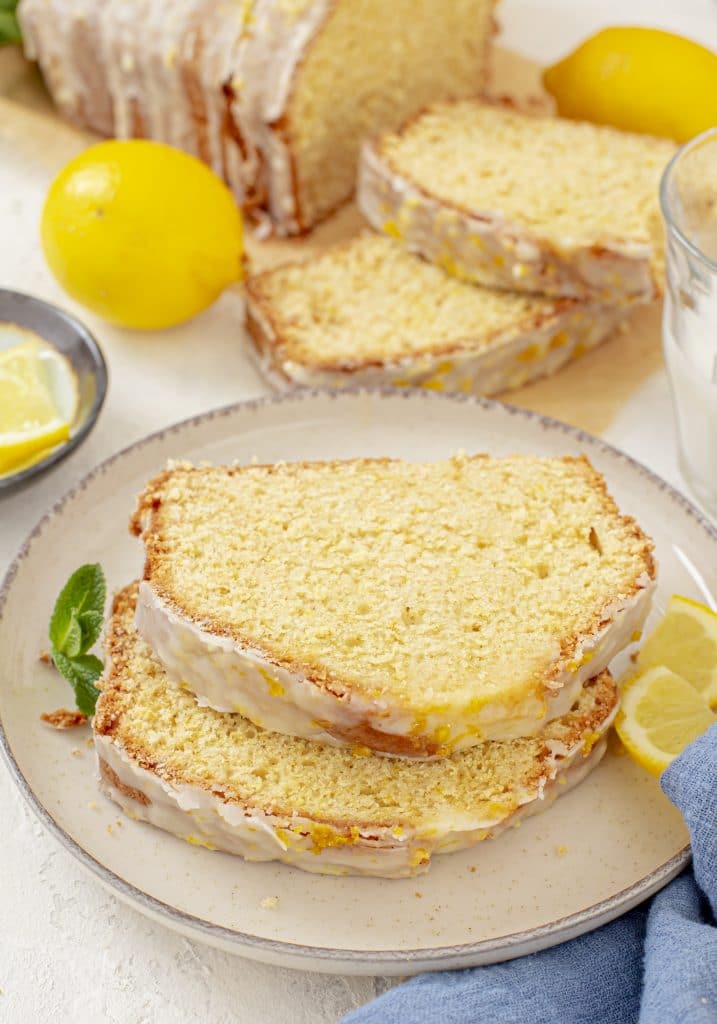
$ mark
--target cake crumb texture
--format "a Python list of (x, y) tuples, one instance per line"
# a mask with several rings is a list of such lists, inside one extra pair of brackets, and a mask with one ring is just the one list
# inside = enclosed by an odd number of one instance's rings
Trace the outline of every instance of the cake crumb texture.
[(177, 468), (155, 478), (141, 496), (132, 527), (143, 535), (146, 553), (145, 578), (171, 609), (210, 632), (231, 638), (339, 696), (356, 690), (371, 700), (426, 713), (438, 710), (456, 713), (500, 699), (504, 704), (541, 690), (571, 660), (579, 640), (608, 624), (616, 604), (630, 599), (654, 574), (651, 543), (633, 520), (620, 514), (602, 479), (585, 457), (546, 458), (518, 455), (505, 458), (457, 456), (442, 462), (416, 464), (386, 459), (232, 467)]
[(658, 187), (663, 170), (677, 147), (672, 142), (586, 123), (522, 113), (500, 106), (468, 100), (452, 104), (437, 104), (409, 122), (401, 132), (385, 135), (378, 145), (380, 153), (396, 171), (437, 199), (463, 210), (495, 213), (499, 218), (532, 229), (536, 235), (560, 245), (587, 245), (618, 241), (651, 246), (656, 240), (655, 226), (659, 225)]
[(463, 282), (410, 253), (389, 238), (366, 231), (350, 243), (336, 246), (308, 261), (288, 264), (248, 279), (247, 288), (251, 300), (258, 303), (272, 323), (283, 358), (318, 367), (350, 367), (401, 359), (426, 353), (450, 353), (465, 347), (477, 352), (488, 349), (496, 338), (516, 337), (581, 304), (568, 299), (556, 299), (505, 290), (481, 288)]
[(170, 784), (197, 786), (228, 802), (279, 816), (301, 815), (316, 823), (315, 844), (339, 842), (334, 831), (321, 832), (322, 825), (345, 830), (349, 841), (357, 839), (351, 829), (377, 827), (402, 829), (429, 829), (442, 822), (497, 820), (514, 812), (523, 800), (536, 798), (556, 767), (553, 751), (571, 750), (609, 718), (618, 700), (616, 686), (607, 672), (589, 682), (568, 714), (549, 723), (540, 736), (503, 742), (487, 742), (439, 761), (421, 762), (400, 759), (355, 757), (351, 751), (263, 730), (237, 714), (222, 713), (198, 706), (192, 695), (168, 678), (149, 647), (137, 634), (133, 624), (137, 585), (129, 586), (116, 596), (106, 639), (108, 667), (94, 721), (94, 731), (120, 746), (133, 761)]

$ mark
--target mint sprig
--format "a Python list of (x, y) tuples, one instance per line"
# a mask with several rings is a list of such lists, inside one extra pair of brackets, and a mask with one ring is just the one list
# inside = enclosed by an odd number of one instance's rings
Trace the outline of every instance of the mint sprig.
[(102, 628), (106, 595), (106, 583), (103, 571), (99, 564), (88, 564), (80, 567), (70, 577), (57, 598), (49, 625), (49, 635), (52, 659), (56, 667), (73, 688), (78, 709), (89, 718), (94, 714), (96, 702), (100, 692), (94, 684), (103, 672), (103, 662), (88, 651), (98, 640)]
[(18, 0), (0, 0), (0, 45), (6, 43), (16, 43), (21, 42), (21, 32), (16, 16), (16, 9)]

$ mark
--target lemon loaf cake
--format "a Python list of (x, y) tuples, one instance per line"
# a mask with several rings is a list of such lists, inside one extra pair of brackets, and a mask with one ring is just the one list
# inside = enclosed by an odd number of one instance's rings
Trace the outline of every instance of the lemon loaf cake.
[(117, 595), (106, 641), (108, 664), (94, 720), (94, 734), (103, 789), (132, 817), (148, 821), (197, 845), (224, 850), (256, 861), (279, 860), (313, 872), (403, 877), (425, 871), (433, 854), (468, 847), (549, 806), (553, 798), (577, 783), (597, 764), (605, 749), (604, 735), (618, 706), (616, 687), (607, 672), (588, 683), (566, 715), (550, 723), (539, 737), (491, 743), (429, 763), (355, 755), (350, 752), (262, 730), (238, 714), (224, 714), (199, 706), (183, 687), (169, 679), (152, 652), (132, 627), (136, 586)]
[(118, 137), (145, 136), (165, 141), (202, 158), (227, 180), (242, 206), (267, 210), (280, 233), (301, 232), (332, 211), (354, 191), (359, 144), (365, 133), (398, 126), (406, 117), (437, 98), (462, 97), (480, 92), (485, 83), (495, 0), (368, 0), (177, 0), (169, 4), (164, 0), (20, 0), (18, 12), (27, 54), (38, 60), (53, 98), (63, 114), (81, 126)]
[(365, 145), (360, 165), (358, 196), (360, 207), (372, 225), (402, 240), (405, 245), (457, 276), (479, 284), (572, 297), (595, 297), (606, 302), (626, 296), (647, 302), (661, 291), (662, 238), (657, 191), (662, 171), (676, 149), (672, 142), (589, 124), (518, 112), (500, 105), (466, 100), (435, 105), (408, 122), (399, 133), (388, 133)]
[(626, 315), (629, 307), (624, 303), (607, 308), (604, 304), (483, 288), (461, 282), (385, 237), (367, 232), (313, 258), (272, 269), (246, 281), (248, 331), (259, 368), (276, 387), (314, 386), (339, 388), (348, 384), (417, 386), (438, 390), (457, 390), (489, 395), (515, 387), (553, 371), (606, 338)]
[(222, 711), (236, 711), (265, 728), (322, 742), (408, 757), (441, 757), (481, 742), (534, 734), (569, 709), (586, 680), (604, 669), (640, 629), (649, 607), (654, 575), (651, 544), (633, 520), (620, 515), (600, 476), (584, 458), (458, 456), (442, 462), (418, 464), (386, 459), (232, 467), (173, 466), (147, 485), (131, 525), (144, 539), (146, 558), (137, 611), (137, 627), (171, 676), (193, 690), (202, 703)]

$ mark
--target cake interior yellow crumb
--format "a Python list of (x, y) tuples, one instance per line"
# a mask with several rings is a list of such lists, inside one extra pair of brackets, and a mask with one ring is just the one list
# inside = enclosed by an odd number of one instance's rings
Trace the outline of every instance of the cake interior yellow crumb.
[(433, 463), (375, 460), (237, 467), (176, 467), (150, 483), (140, 503), (149, 578), (157, 593), (183, 616), (264, 653), (269, 660), (304, 674), (335, 694), (358, 692), (371, 702), (409, 708), (413, 715), (438, 711), (457, 716), (498, 699), (505, 706), (540, 692), (556, 660), (571, 657), (579, 637), (600, 628), (607, 606), (635, 594), (639, 578), (652, 573), (651, 544), (631, 519), (621, 516), (587, 459), (520, 457), (457, 457)]
[(452, 352), (466, 348), (477, 353), (519, 336), (562, 311), (579, 307), (578, 302), (483, 288), (462, 282), (407, 251), (388, 237), (365, 232), (347, 245), (337, 246), (304, 263), (293, 263), (261, 275), (249, 283), (250, 295), (267, 306), (284, 358), (315, 366), (350, 366), (408, 358), (425, 353)]
[(411, 122), (402, 132), (384, 137), (379, 147), (391, 166), (434, 197), (468, 211), (492, 213), (556, 243), (587, 244), (621, 240), (646, 245), (656, 242), (655, 228), (659, 225), (658, 188), (662, 172), (677, 147), (669, 141), (617, 131), (610, 128), (556, 118), (533, 116), (469, 100), (453, 104), (438, 104)]
[(134, 584), (118, 594), (106, 641), (111, 669), (97, 707), (94, 729), (123, 746), (136, 763), (172, 783), (201, 786), (225, 799), (277, 815), (299, 814), (341, 828), (380, 826), (423, 829), (442, 821), (455, 823), (503, 817), (516, 809), (520, 800), (536, 796), (554, 743), (572, 748), (604, 723), (617, 701), (615, 685), (606, 672), (584, 688), (569, 714), (548, 724), (541, 736), (504, 742), (487, 742), (439, 761), (419, 762), (375, 756), (357, 757), (349, 751), (263, 730), (239, 715), (218, 712), (198, 706), (193, 695), (168, 678), (149, 647), (134, 630), (133, 619), (137, 588)]

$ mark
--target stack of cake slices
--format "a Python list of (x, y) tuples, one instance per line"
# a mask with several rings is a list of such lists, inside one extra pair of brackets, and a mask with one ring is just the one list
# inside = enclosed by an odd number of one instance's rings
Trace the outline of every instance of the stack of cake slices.
[(671, 142), (557, 118), (529, 114), (486, 101), (466, 100), (431, 107), (396, 133), (386, 134), (364, 145), (359, 171), (358, 203), (365, 216), (381, 236), (366, 233), (306, 261), (275, 268), (247, 282), (247, 325), (261, 370), (279, 387), (369, 385), (382, 384), (492, 394), (514, 388), (553, 371), (606, 339), (635, 307), (659, 297), (663, 275), (658, 189), (661, 173), (676, 148)]
[(93, 725), (103, 790), (130, 814), (196, 844), (258, 860), (279, 860), (313, 872), (405, 877), (426, 869), (433, 854), (467, 847), (539, 811), (586, 776), (601, 758), (619, 697), (607, 665), (638, 636), (649, 609), (655, 574), (651, 543), (633, 520), (620, 514), (602, 479), (585, 458), (463, 456), (419, 465), (388, 459), (225, 467), (173, 465), (147, 485), (131, 522), (147, 553), (143, 579), (117, 594), (106, 635), (107, 665)]

